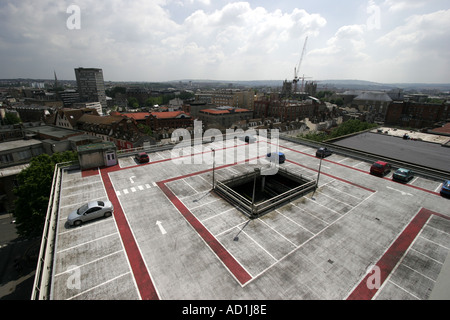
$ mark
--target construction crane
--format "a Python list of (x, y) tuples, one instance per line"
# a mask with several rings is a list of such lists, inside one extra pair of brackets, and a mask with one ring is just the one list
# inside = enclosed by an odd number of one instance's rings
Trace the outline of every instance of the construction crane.
[[(308, 38), (308, 36), (306, 36), (303, 48), (298, 65), (294, 68), (294, 77), (293, 81), (294, 85), (294, 93), (297, 92), (297, 83), (298, 83), (300, 79), (298, 76), (298, 72), (300, 68), (303, 58), (305, 51), (306, 46)], [(303, 79), (304, 81), (304, 78)]]

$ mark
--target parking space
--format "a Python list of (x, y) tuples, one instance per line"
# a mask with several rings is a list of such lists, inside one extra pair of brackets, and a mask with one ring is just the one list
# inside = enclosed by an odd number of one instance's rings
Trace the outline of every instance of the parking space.
[[(372, 164), (371, 162), (363, 161), (337, 154), (332, 154), (332, 155), (324, 159), (322, 163), (322, 168), (327, 169), (334, 167), (350, 168), (370, 175), (370, 168)], [(422, 189), (434, 193), (438, 193), (442, 185), (442, 181), (433, 180), (418, 176), (414, 176), (412, 180), (402, 185), (410, 186), (417, 189)], [(318, 167), (317, 160), (311, 160), (315, 158), (315, 153), (316, 149), (308, 147), (291, 149), (289, 146), (293, 144), (291, 141), (287, 143), (283, 143), (284, 148), (281, 149), (287, 154), (291, 153), (289, 159), (295, 158), (302, 158), (297, 155), (304, 155), (309, 156), (310, 160), (308, 163), (313, 162), (317, 162), (312, 165)], [(394, 168), (382, 178), (386, 180), (391, 180), (396, 169)]]
[[(180, 199), (198, 221), (211, 233), (251, 276), (252, 279), (262, 276), (264, 272), (275, 265), (284, 258), (349, 212), (370, 196), (374, 192), (337, 180), (330, 176), (324, 176), (320, 187), (311, 199), (311, 194), (296, 200), (280, 209), (255, 220), (249, 220), (244, 214), (210, 191), (211, 185), (203, 173), (167, 183), (167, 185), (176, 197)], [(246, 165), (237, 165), (215, 171), (216, 175), (225, 179), (240, 172), (251, 171)], [(289, 170), (311, 178), (316, 176), (316, 172), (294, 164), (290, 162), (286, 166)], [(197, 185), (200, 181), (199, 189), (192, 187)]]
[[(258, 149), (256, 154), (249, 151), (246, 144), (221, 146), (217, 141), (212, 145), (197, 146), (195, 153), (206, 161), (182, 165), (173, 161), (170, 150), (150, 155), (151, 163), (139, 165), (130, 157), (121, 158), (118, 166), (99, 170), (90, 175), (83, 175), (78, 171), (64, 172), (61, 192), (59, 221), (52, 291), (54, 299), (331, 299), (344, 299), (356, 292), (368, 273), (368, 266), (383, 262), (384, 256), (400, 259), (383, 279), (382, 286), (370, 299), (427, 299), (447, 256), (450, 231), (448, 201), (436, 192), (441, 182), (416, 177), (407, 184), (394, 183), (389, 175), (382, 178), (369, 175), (370, 163), (334, 154), (320, 161), (315, 156), (315, 148), (280, 140), (279, 150), (286, 155), (285, 169), (319, 181), (317, 190), (282, 206), (257, 219), (250, 220), (237, 208), (231, 205), (212, 191), (213, 167), (210, 160), (212, 146), (217, 157), (233, 151), (231, 163), (215, 162), (214, 178), (219, 181), (248, 172), (266, 164), (264, 149)], [(86, 201), (109, 198), (115, 205), (114, 217), (94, 221), (77, 228), (63, 226), (69, 212)], [(73, 282), (76, 270), (80, 276), (81, 282)], [(401, 248), (393, 254), (392, 246), (399, 244)], [(423, 224), (415, 224), (417, 217), (423, 220)], [(415, 232), (404, 233), (411, 227)]]
[[(59, 210), (59, 218), (56, 239), (56, 247), (51, 294), (53, 299), (94, 299), (99, 298), (98, 291), (110, 292), (114, 291), (117, 297), (137, 299), (138, 297), (122, 243), (114, 218), (107, 218), (85, 223), (79, 227), (69, 227), (66, 222), (69, 213), (89, 201), (100, 200), (105, 201), (108, 197), (102, 180), (99, 175), (83, 177), (80, 170), (63, 170)], [(112, 265), (116, 265), (116, 268), (108, 268)]]

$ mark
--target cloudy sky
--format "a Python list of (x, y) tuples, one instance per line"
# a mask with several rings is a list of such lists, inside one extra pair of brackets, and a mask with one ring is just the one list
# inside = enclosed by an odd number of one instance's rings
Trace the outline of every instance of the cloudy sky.
[(355, 79), (389, 83), (406, 82), (450, 83), (450, 4), (448, 0), (276, 0), (260, 0), (244, 2), (217, 0), (0, 0), (0, 78), (52, 78), (54, 69), (60, 79), (75, 79), (74, 67), (97, 67), (103, 69), (105, 81), (162, 81), (188, 79), (238, 80), (277, 80), (292, 79), (307, 36), (306, 51), (298, 74), (315, 80), (336, 79)]

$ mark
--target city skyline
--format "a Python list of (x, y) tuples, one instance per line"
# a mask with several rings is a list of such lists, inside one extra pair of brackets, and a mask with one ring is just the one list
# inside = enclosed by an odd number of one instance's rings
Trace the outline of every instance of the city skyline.
[(262, 1), (242, 2), (202, 0), (110, 1), (59, 1), (45, 0), (3, 1), (0, 5), (0, 58), (1, 78), (52, 78), (54, 70), (60, 79), (74, 80), (73, 68), (103, 68), (105, 81), (169, 81), (181, 79), (242, 80), (264, 80), (293, 79), (294, 67), (298, 64), (306, 36), (308, 40), (299, 73), (312, 80), (335, 79), (353, 79), (387, 83), (448, 83), (450, 64), (450, 37), (447, 32), (450, 27), (450, 7), (447, 1), (397, 0), (341, 1)]

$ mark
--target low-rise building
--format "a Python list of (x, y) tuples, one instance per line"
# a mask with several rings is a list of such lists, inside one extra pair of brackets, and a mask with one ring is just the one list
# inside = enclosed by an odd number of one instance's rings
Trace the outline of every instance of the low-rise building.
[(387, 111), (385, 120), (386, 124), (395, 125), (406, 127), (416, 128), (433, 127), (438, 122), (445, 122), (450, 120), (450, 105), (446, 103), (438, 104), (407, 101), (397, 102), (397, 101), (390, 104)]
[(253, 111), (246, 109), (226, 107), (218, 108), (211, 109), (204, 109), (199, 111), (199, 120), (204, 121), (207, 126), (217, 126), (218, 129), (225, 129), (230, 128), (233, 123), (244, 120), (248, 120), (253, 118)]
[(99, 116), (97, 109), (89, 108), (83, 108), (79, 109), (71, 108), (64, 108), (58, 110), (55, 115), (53, 124), (59, 127), (74, 129), (77, 127), (77, 122), (80, 117), (85, 114), (89, 114)]
[(189, 127), (193, 125), (193, 120), (191, 116), (183, 111), (170, 111), (166, 112), (151, 112), (147, 120), (147, 124), (153, 131), (157, 131), (161, 129), (176, 128), (185, 128)]
[(119, 150), (140, 147), (147, 143), (154, 144), (154, 139), (146, 135), (139, 130), (137, 123), (134, 119), (116, 115), (104, 116), (100, 116), (89, 114), (84, 114), (77, 120), (77, 128), (82, 131), (90, 135), (97, 137), (106, 142), (109, 141), (113, 142)]
[(195, 100), (209, 104), (213, 104), (217, 106), (229, 106), (237, 108), (243, 108), (253, 110), (255, 93), (254, 90), (225, 89), (224, 90), (210, 91), (202, 91), (195, 93)]
[(14, 201), (16, 197), (13, 190), (17, 185), (16, 177), (23, 169), (27, 168), (32, 157), (38, 156), (45, 153), (42, 141), (34, 139), (22, 139), (20, 140), (13, 140), (0, 143), (0, 214), (11, 212), (14, 207)]
[(301, 120), (305, 118), (311, 118), (316, 115), (317, 115), (320, 102), (319, 100), (311, 97), (308, 99), (300, 101), (296, 100), (287, 100), (271, 99), (265, 98), (254, 102), (255, 108), (254, 106), (255, 117), (268, 118), (272, 117), (280, 119), (282, 121), (294, 121)]

